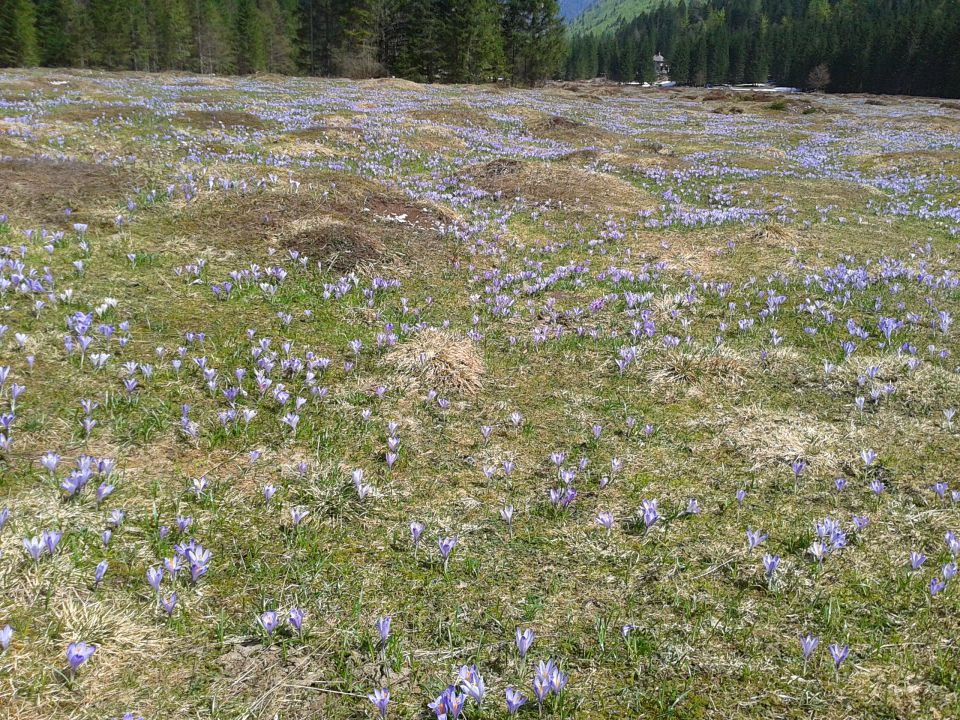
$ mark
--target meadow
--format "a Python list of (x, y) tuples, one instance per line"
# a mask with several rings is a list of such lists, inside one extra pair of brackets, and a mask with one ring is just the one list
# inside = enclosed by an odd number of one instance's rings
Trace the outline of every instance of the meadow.
[(581, 84), (522, 89), (260, 76), (249, 78), (24, 70), (0, 72), (0, 715), (6, 718), (447, 718), (947, 718), (960, 716), (960, 511), (960, 339), (960, 104), (936, 99), (829, 95), (776, 96)]

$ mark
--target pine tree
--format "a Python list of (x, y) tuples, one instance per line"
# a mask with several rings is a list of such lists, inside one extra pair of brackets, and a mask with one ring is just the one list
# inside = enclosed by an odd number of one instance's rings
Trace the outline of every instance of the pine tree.
[(168, 0), (160, 10), (158, 21), (158, 53), (160, 65), (165, 69), (182, 70), (188, 67), (191, 53), (191, 30), (189, 8), (186, 0)]
[(565, 50), (565, 38), (557, 0), (507, 0), (503, 23), (504, 39), (508, 65), (513, 81), (522, 84), (537, 84), (554, 75), (560, 68)]
[(0, 65), (13, 66), (28, 66), (37, 64), (40, 59), (38, 44), (36, 11), (32, 0), (5, 0), (0, 7)]

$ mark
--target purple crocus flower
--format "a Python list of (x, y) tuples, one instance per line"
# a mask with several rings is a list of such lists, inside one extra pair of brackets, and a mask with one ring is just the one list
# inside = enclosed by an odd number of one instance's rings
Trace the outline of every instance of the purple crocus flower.
[(34, 562), (39, 563), (40, 557), (43, 551), (44, 547), (42, 540), (35, 536), (31, 538), (24, 538), (22, 542), (26, 551), (34, 561)]
[(459, 671), (459, 678), (461, 687), (465, 694), (472, 698), (479, 705), (481, 705), (485, 694), (485, 684), (482, 675), (480, 674), (476, 665), (462, 665)]
[(767, 577), (771, 579), (780, 561), (779, 555), (764, 554), (762, 558), (763, 563)]
[(309, 511), (299, 507), (293, 507), (290, 511), (291, 516), (294, 526), (299, 526), (300, 523), (309, 515)]
[(450, 684), (433, 702), (428, 704), (429, 708), (434, 711), (438, 720), (457, 720), (462, 712), (466, 697), (456, 692), (456, 687)]
[(162, 568), (154, 567), (150, 567), (146, 572), (146, 578), (149, 585), (153, 588), (156, 593), (160, 593), (160, 585), (164, 572)]
[(303, 610), (296, 607), (292, 607), (289, 612), (288, 621), (297, 633), (301, 632), (305, 614)]
[(417, 521), (412, 521), (409, 526), (412, 540), (414, 547), (418, 545), (422, 534), (425, 528), (424, 524)]
[(952, 561), (943, 566), (942, 570), (944, 581), (948, 581), (955, 577), (957, 573), (957, 566), (956, 562)]
[(167, 614), (168, 616), (172, 614), (177, 601), (177, 597), (176, 593), (171, 593), (171, 595), (167, 598), (160, 597), (160, 604), (163, 609)]
[(935, 596), (946, 588), (946, 582), (939, 579), (939, 578), (935, 577), (931, 579), (929, 586), (931, 597)]
[(390, 696), (389, 690), (386, 688), (381, 688), (375, 690), (367, 696), (369, 701), (375, 706), (382, 720), (386, 718)]
[(535, 674), (533, 680), (533, 691), (539, 705), (542, 705), (550, 690), (548, 679), (539, 674)]
[(817, 637), (808, 634), (800, 638), (801, 647), (803, 655), (804, 661), (808, 661), (821, 640)]
[(268, 635), (272, 635), (279, 622), (277, 613), (274, 611), (266, 611), (261, 614), (258, 619), (259, 623), (268, 634)]
[(41, 538), (46, 549), (51, 556), (53, 555), (62, 536), (62, 532), (57, 530), (51, 531), (43, 531)]
[(443, 560), (444, 566), (444, 571), (446, 572), (449, 556), (457, 543), (456, 535), (451, 537), (446, 537), (438, 539), (439, 550)]
[(642, 500), (643, 520), (646, 528), (648, 529), (654, 525), (659, 519), (658, 508), (658, 503), (657, 499), (648, 500)]
[(835, 669), (839, 669), (840, 665), (846, 660), (849, 654), (849, 648), (846, 644), (842, 646), (837, 643), (832, 643), (828, 648), (833, 658), (835, 665)]
[(597, 515), (596, 522), (603, 527), (608, 531), (611, 530), (614, 523), (614, 518), (611, 512), (602, 512)]
[(11, 626), (7, 623), (0, 631), (0, 653), (4, 652), (6, 651), (13, 636), (14, 632)]
[(535, 636), (533, 630), (528, 628), (522, 631), (518, 627), (515, 632), (515, 638), (520, 658), (523, 659), (534, 642)]
[(82, 642), (71, 642), (66, 651), (66, 655), (71, 671), (75, 673), (94, 653), (97, 648), (95, 645)]
[(114, 486), (106, 482), (102, 482), (99, 486), (97, 490), (96, 496), (96, 500), (97, 506), (108, 496), (115, 490)]
[(515, 715), (519, 708), (527, 702), (527, 697), (510, 687), (508, 687), (505, 692), (506, 704), (509, 715)]
[(911, 569), (915, 571), (919, 570), (925, 562), (927, 558), (923, 553), (912, 551), (910, 555), (910, 561)]
[(97, 586), (102, 580), (108, 568), (108, 564), (107, 560), (102, 560), (96, 567), (94, 575), (94, 585)]
[(768, 535), (758, 531), (754, 531), (752, 528), (748, 527), (747, 531), (748, 549), (752, 550), (764, 542)]
[(389, 637), (391, 624), (391, 618), (389, 615), (381, 618), (376, 622), (376, 626), (380, 639), (381, 644), (385, 645), (387, 642)]

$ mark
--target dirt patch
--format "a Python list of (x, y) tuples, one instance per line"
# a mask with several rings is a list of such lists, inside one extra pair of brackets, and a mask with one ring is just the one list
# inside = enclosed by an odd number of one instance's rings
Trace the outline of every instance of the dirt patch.
[(180, 113), (176, 118), (182, 123), (201, 129), (213, 129), (223, 127), (229, 128), (244, 127), (252, 129), (264, 129), (267, 123), (251, 113), (238, 111), (218, 111), (192, 110)]
[(567, 163), (528, 162), (511, 159), (499, 159), (466, 169), (463, 175), (465, 182), (507, 202), (519, 197), (529, 202), (540, 203), (549, 202), (589, 212), (613, 211), (633, 214), (642, 209), (652, 207), (652, 203), (645, 193), (622, 179), (605, 173), (586, 170)]
[(422, 331), (400, 344), (386, 356), (385, 363), (395, 369), (407, 383), (428, 389), (474, 394), (481, 389), (481, 382), (485, 372), (484, 363), (474, 343), (462, 335), (446, 330), (431, 328)]
[(407, 257), (428, 255), (437, 260), (447, 252), (441, 240), (442, 228), (451, 220), (442, 210), (383, 192), (372, 192), (354, 203), (336, 203), (324, 215), (288, 225), (278, 234), (281, 244), (322, 262), (327, 267), (338, 272), (346, 272), (383, 264)]
[[(0, 158), (0, 207), (15, 220), (19, 218), (49, 224), (83, 222), (110, 223), (112, 216), (106, 212), (112, 204), (122, 200), (125, 193), (137, 183), (137, 178), (129, 169), (80, 161), (30, 158)], [(64, 212), (68, 207), (73, 211), (68, 218)]]

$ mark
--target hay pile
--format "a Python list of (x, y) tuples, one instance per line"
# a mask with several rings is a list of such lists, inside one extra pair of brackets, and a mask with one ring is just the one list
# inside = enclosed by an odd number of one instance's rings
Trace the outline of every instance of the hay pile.
[(385, 357), (384, 362), (398, 373), (405, 383), (439, 391), (448, 391), (466, 394), (474, 394), (480, 391), (485, 370), (484, 363), (473, 342), (459, 333), (437, 328), (427, 328), (397, 346)]

